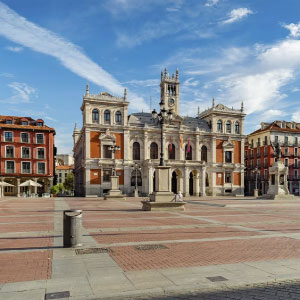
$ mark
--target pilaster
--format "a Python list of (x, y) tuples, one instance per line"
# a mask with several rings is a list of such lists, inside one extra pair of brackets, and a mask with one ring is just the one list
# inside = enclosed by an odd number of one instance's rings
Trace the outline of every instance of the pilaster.
[(198, 134), (196, 136), (196, 140), (195, 144), (196, 142), (195, 149), (196, 153), (195, 158), (196, 161), (200, 161), (200, 144), (199, 146), (200, 138)]

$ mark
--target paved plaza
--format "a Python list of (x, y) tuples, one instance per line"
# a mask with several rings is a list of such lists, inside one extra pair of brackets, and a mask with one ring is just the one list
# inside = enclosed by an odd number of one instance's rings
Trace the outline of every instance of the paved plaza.
[[(104, 200), (100, 198), (3, 198), (0, 201), (0, 267), (0, 299), (130, 299), (137, 297), (141, 299), (300, 299), (300, 197), (287, 201), (256, 200), (249, 198), (187, 198), (186, 210), (182, 212), (145, 212), (141, 210), (141, 198), (128, 198), (124, 201)], [(62, 221), (63, 211), (71, 208), (83, 210), (83, 251), (62, 248)]]

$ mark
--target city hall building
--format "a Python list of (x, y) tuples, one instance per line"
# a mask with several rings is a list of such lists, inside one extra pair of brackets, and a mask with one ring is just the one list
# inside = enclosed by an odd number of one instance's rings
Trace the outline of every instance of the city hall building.
[[(161, 148), (161, 128), (157, 120), (152, 118), (152, 113), (139, 112), (128, 115), (128, 110), (130, 103), (125, 89), (123, 97), (116, 97), (104, 92), (97, 94), (90, 94), (87, 86), (81, 108), (83, 119), (83, 125), (81, 129), (75, 127), (73, 132), (75, 165), (74, 167), (76, 196), (102, 196), (110, 189), (110, 176), (114, 167), (119, 178), (120, 188), (125, 195), (132, 195), (137, 181), (140, 195), (146, 196), (155, 191), (155, 169), (159, 164)], [(239, 109), (229, 108), (221, 104), (216, 105), (214, 99), (210, 108), (200, 113), (199, 108), (197, 116), (189, 117), (180, 115), (179, 107), (180, 99), (178, 70), (170, 77), (165, 69), (161, 74), (161, 81), (160, 85), (161, 95), (166, 110), (172, 109), (174, 116), (171, 122), (165, 125), (163, 135), (164, 145), (163, 149), (166, 165), (171, 167), (171, 186), (174, 193), (180, 191), (186, 196), (223, 195), (244, 195), (244, 152), (245, 144), (243, 103)], [(112, 145), (120, 146), (120, 150), (113, 153), (109, 150)]]

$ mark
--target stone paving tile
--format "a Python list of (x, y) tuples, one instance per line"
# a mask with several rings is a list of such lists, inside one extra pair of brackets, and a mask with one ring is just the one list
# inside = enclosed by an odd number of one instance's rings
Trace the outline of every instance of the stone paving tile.
[(15, 232), (22, 232), (41, 231), (53, 231), (53, 223), (29, 223), (17, 224), (11, 223), (13, 224), (1, 224), (0, 229), (0, 233)]
[(221, 237), (251, 236), (260, 235), (260, 233), (254, 232), (250, 232), (244, 231), (229, 227), (221, 226), (209, 226), (211, 227), (193, 228), (189, 228), (167, 229), (154, 230), (119, 232), (121, 231), (115, 232), (91, 233), (93, 237), (98, 243), (102, 243), (106, 244), (111, 243), (133, 242), (152, 241), (177, 240), (188, 239), (212, 238)]
[(43, 216), (33, 215), (25, 217), (26, 216), (21, 215), (17, 217), (14, 214), (13, 216), (6, 217), (8, 216), (2, 217), (4, 216), (0, 217), (0, 224), (3, 223), (7, 223), (26, 222), (52, 222), (53, 220), (53, 216)]
[(174, 225), (200, 224), (204, 224), (208, 222), (192, 219), (188, 219), (182, 218), (176, 217), (178, 218), (170, 218), (160, 219), (156, 218), (150, 219), (133, 219), (113, 220), (85, 221), (83, 221), (83, 223), (84, 227), (89, 228), (95, 228), (99, 227), (103, 228), (124, 227), (128, 227), (151, 226)]
[(268, 231), (273, 232), (292, 233), (300, 233), (300, 223), (291, 223), (287, 224), (267, 224), (247, 225), (247, 227), (252, 228)]
[(30, 237), (19, 237), (11, 238), (13, 237), (7, 238), (0, 238), (0, 251), (11, 249), (19, 249), (34, 248), (45, 247), (49, 247), (53, 246), (53, 238), (51, 237), (32, 237), (28, 236)]
[(167, 244), (168, 249), (164, 249), (141, 251), (132, 246), (116, 247), (110, 247), (113, 251), (110, 255), (120, 266), (125, 271), (152, 269), (209, 265), (228, 264), (251, 261), (283, 259), (296, 258), (300, 258), (300, 241), (283, 237), (281, 238), (275, 238), (248, 240), (229, 240), (210, 242), (180, 243)]
[(0, 253), (0, 264), (1, 268), (0, 277), (0, 282), (2, 283), (22, 281), (39, 280), (46, 279), (50, 278), (51, 274), (52, 255), (52, 251), (48, 250), (46, 251), (33, 251), (29, 252), (7, 253)]
[(163, 213), (165, 212), (160, 213), (146, 212), (142, 212), (120, 213), (114, 212), (107, 214), (108, 213), (98, 212), (97, 214), (93, 212), (83, 212), (83, 217), (88, 220), (93, 219), (102, 219), (100, 220), (107, 219), (111, 219), (138, 218), (146, 218), (165, 217), (174, 217), (174, 214), (170, 213)]

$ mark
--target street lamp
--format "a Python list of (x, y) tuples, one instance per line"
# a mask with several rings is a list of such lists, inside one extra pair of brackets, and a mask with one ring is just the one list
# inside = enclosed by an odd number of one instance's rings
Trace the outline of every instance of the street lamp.
[(158, 122), (161, 126), (161, 145), (160, 162), (159, 166), (165, 166), (164, 155), (164, 141), (163, 136), (164, 128), (164, 124), (171, 121), (173, 118), (174, 114), (172, 109), (168, 110), (165, 109), (165, 103), (163, 98), (159, 104), (160, 106), (160, 111), (157, 115), (157, 111), (156, 113), (155, 108), (152, 112), (152, 116), (153, 120), (156, 120), (156, 118)]
[(115, 176), (116, 174), (116, 162), (115, 155), (116, 151), (119, 151), (120, 150), (120, 146), (117, 146), (114, 141), (114, 144), (109, 146), (108, 148), (109, 152), (110, 150), (112, 154), (112, 158), (114, 159), (114, 164), (112, 172), (112, 175)]
[(139, 170), (140, 172), (141, 170), (140, 164), (139, 166), (136, 162), (132, 167), (133, 170), (135, 170), (135, 185), (134, 196), (137, 197), (139, 196), (138, 193), (137, 176)]

